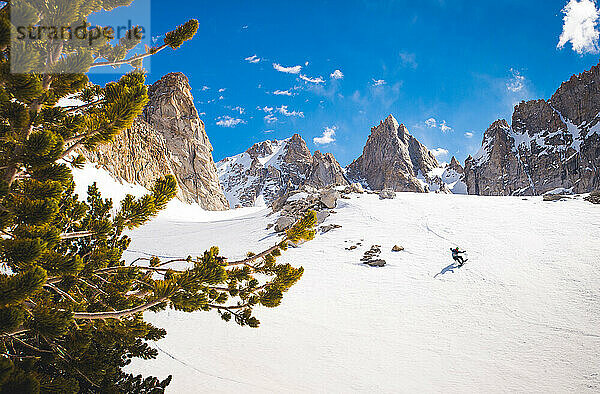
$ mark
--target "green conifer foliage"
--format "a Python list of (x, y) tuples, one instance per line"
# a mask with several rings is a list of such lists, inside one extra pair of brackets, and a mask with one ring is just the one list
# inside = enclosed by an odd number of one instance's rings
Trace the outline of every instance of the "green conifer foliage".
[[(158, 353), (146, 343), (164, 338), (167, 332), (144, 321), (143, 312), (171, 308), (185, 312), (216, 311), (226, 321), (233, 319), (238, 325), (256, 327), (260, 324), (252, 312), (255, 306), (275, 307), (280, 304), (284, 293), (302, 277), (303, 269), (275, 261), (289, 245), (314, 238), (315, 213), (311, 212), (290, 229), (279, 243), (260, 253), (249, 253), (245, 260), (229, 262), (215, 246), (200, 256), (163, 261), (156, 257), (125, 263), (123, 256), (131, 241), (124, 231), (142, 225), (157, 215), (176, 194), (177, 182), (171, 174), (159, 179), (148, 195), (138, 198), (128, 196), (116, 206), (93, 184), (84, 202), (75, 194), (71, 169), (83, 165), (82, 149), (92, 150), (132, 125), (148, 101), (142, 60), (167, 48), (177, 48), (196, 34), (199, 22), (192, 20), (167, 33), (163, 44), (129, 57), (129, 52), (141, 41), (133, 35), (117, 41), (102, 39), (87, 44), (74, 40), (53, 38), (26, 46), (11, 39), (18, 27), (32, 25), (87, 26), (88, 32), (96, 28), (85, 21), (91, 13), (131, 4), (131, 0), (12, 0), (0, 6), (0, 392), (36, 393), (119, 392), (162, 392), (170, 381), (131, 375), (121, 370), (134, 358), (153, 359)], [(85, 74), (93, 67), (117, 67), (130, 64), (134, 70), (104, 87), (91, 84)], [(72, 107), (57, 106), (58, 101), (64, 97), (77, 98), (83, 103)], [(27, 72), (11, 73), (15, 61)]]

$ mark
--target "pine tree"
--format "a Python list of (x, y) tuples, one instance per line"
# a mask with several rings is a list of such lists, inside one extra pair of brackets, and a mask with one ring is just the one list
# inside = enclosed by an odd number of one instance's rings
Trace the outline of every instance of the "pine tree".
[[(158, 354), (145, 341), (162, 339), (167, 332), (144, 321), (142, 312), (171, 308), (182, 311), (217, 311), (222, 319), (244, 326), (257, 327), (259, 322), (252, 312), (255, 306), (275, 307), (280, 305), (283, 295), (302, 275), (304, 269), (276, 263), (276, 259), (289, 245), (313, 238), (316, 215), (312, 211), (293, 226), (277, 244), (262, 253), (252, 254), (240, 261), (227, 261), (215, 246), (201, 256), (164, 261), (158, 258), (140, 259), (126, 265), (122, 255), (131, 242), (123, 231), (140, 226), (155, 216), (176, 194), (177, 185), (174, 176), (166, 176), (158, 180), (148, 195), (138, 198), (129, 195), (114, 208), (111, 199), (103, 199), (97, 185), (89, 186), (86, 202), (75, 195), (71, 168), (83, 165), (81, 149), (93, 150), (130, 126), (149, 100), (141, 60), (168, 48), (177, 49), (196, 34), (199, 22), (191, 20), (165, 35), (164, 43), (141, 54), (128, 57), (131, 50), (139, 44), (135, 27), (115, 44), (108, 39), (100, 39), (92, 43), (53, 37), (25, 46), (11, 39), (20, 26), (38, 26), (51, 21), (54, 25), (71, 26), (86, 24), (88, 33), (95, 29), (86, 20), (91, 13), (130, 4), (133, 0), (14, 0), (6, 3), (0, 10), (0, 233), (0, 260), (3, 272), (0, 276), (0, 392), (109, 392), (162, 392), (170, 381), (131, 375), (121, 371), (133, 358), (152, 359)], [(86, 74), (93, 67), (116, 67), (129, 64), (134, 70), (104, 87), (91, 84)], [(84, 103), (71, 107), (57, 106), (59, 99), (72, 96)], [(26, 71), (10, 72), (16, 61)]]

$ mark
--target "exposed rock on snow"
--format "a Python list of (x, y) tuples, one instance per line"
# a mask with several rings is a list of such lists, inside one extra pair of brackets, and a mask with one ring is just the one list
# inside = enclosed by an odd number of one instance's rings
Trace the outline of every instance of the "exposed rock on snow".
[(244, 206), (251, 206), (264, 204), (270, 206), (287, 193), (300, 189), (321, 188), (333, 185), (349, 185), (339, 164), (331, 154), (317, 151), (312, 156), (303, 138), (296, 134), (290, 138), (280, 141), (265, 141), (254, 145), (247, 151), (238, 155), (221, 160), (217, 164), (219, 178), (231, 207)]
[(393, 199), (396, 197), (396, 193), (392, 190), (387, 189), (385, 190), (381, 190), (378, 194), (381, 200), (382, 199)]
[(292, 227), (296, 221), (294, 217), (286, 216), (280, 216), (277, 220), (275, 224), (274, 229), (276, 232), (282, 232)]
[(114, 176), (127, 182), (139, 184), (147, 188), (151, 187), (156, 179), (167, 174), (172, 174), (177, 178), (179, 189), (177, 197), (187, 203), (199, 203), (205, 210), (226, 210), (229, 206), (218, 180), (216, 168), (212, 156), (212, 146), (205, 131), (204, 125), (195, 107), (190, 85), (186, 76), (181, 73), (172, 73), (166, 75), (149, 88), (149, 102), (141, 116), (136, 120), (131, 129), (126, 131), (115, 137), (114, 141), (100, 147), (98, 151), (92, 153), (83, 152), (89, 160), (99, 164)]
[(596, 190), (596, 191), (591, 192), (589, 196), (587, 196), (584, 198), (585, 200), (594, 204), (600, 204), (600, 190)]
[(397, 245), (395, 245), (392, 249), (393, 252), (397, 252), (404, 251), (404, 247)]
[[(273, 212), (280, 212), (280, 216), (275, 225), (275, 232), (281, 232), (292, 226), (294, 222), (300, 219), (310, 210), (314, 210), (316, 213), (318, 225), (322, 224), (334, 211), (330, 210), (336, 207), (337, 200), (340, 198), (340, 193), (335, 189), (331, 189), (317, 190), (311, 187), (303, 187), (302, 190), (291, 192), (280, 198), (273, 204)], [(304, 190), (312, 191), (311, 195)], [(292, 223), (288, 223), (291, 219)]]
[(417, 178), (440, 166), (434, 155), (423, 145), (409, 133), (407, 128), (391, 115), (377, 126), (371, 129), (371, 133), (364, 148), (361, 156), (348, 166), (348, 178), (358, 181), (362, 181), (374, 190), (390, 189), (397, 191), (428, 192), (428, 187)]
[(563, 83), (550, 100), (538, 100), (521, 103), (515, 107), (510, 128), (505, 120), (495, 122), (485, 134), (482, 147), (478, 155), (467, 160), (465, 171), (466, 182), (470, 194), (492, 195), (540, 195), (557, 188), (573, 188), (576, 193), (590, 192), (600, 186), (600, 68), (597, 64), (590, 70), (574, 76), (568, 81)]
[(545, 194), (543, 197), (543, 201), (547, 201), (545, 202), (552, 201), (559, 201), (565, 199), (569, 199), (570, 197), (560, 194)]
[(317, 224), (319, 225), (323, 223), (331, 214), (330, 211), (326, 210), (322, 210), (318, 212), (317, 213), (316, 218), (317, 216)]
[(360, 183), (356, 183), (356, 182), (345, 188), (344, 191), (345, 194), (349, 194), (353, 193), (362, 194), (365, 192), (364, 189)]
[(322, 234), (326, 233), (332, 230), (337, 229), (342, 227), (341, 225), (333, 224), (329, 224), (331, 225), (321, 226), (320, 229)]
[(386, 265), (386, 261), (382, 259), (377, 259), (381, 253), (381, 245), (373, 245), (369, 250), (365, 252), (361, 261), (362, 262), (372, 267), (382, 267)]
[(333, 189), (326, 189), (328, 190), (323, 190), (319, 195), (319, 199), (320, 201), (326, 208), (333, 209), (336, 207), (337, 200), (340, 198), (340, 194), (337, 190)]

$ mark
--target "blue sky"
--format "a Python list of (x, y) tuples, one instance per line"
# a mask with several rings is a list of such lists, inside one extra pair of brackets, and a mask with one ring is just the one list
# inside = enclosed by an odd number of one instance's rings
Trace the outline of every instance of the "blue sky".
[[(549, 98), (562, 82), (598, 63), (597, 7), (591, 0), (571, 0), (569, 18), (565, 26), (566, 0), (526, 0), (466, 1), (457, 0), (383, 1), (181, 1), (175, 2), (151, 1), (152, 35), (159, 36), (190, 18), (198, 18), (200, 25), (197, 36), (177, 51), (163, 51), (152, 59), (149, 83), (169, 72), (180, 71), (189, 77), (196, 103), (213, 146), (215, 161), (239, 153), (260, 140), (286, 138), (297, 132), (306, 140), (311, 150), (331, 151), (344, 166), (360, 155), (372, 127), (391, 114), (408, 127), (411, 133), (431, 149), (441, 148), (439, 159), (446, 162), (455, 154), (461, 161), (478, 150), (484, 130), (497, 118), (510, 118), (514, 104), (522, 100)], [(106, 76), (92, 76), (97, 83), (106, 82)]]

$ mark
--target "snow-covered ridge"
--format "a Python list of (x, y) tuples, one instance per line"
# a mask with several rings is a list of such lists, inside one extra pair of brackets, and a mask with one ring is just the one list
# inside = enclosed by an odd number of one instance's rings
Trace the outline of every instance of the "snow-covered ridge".
[(228, 201), (232, 208), (251, 205), (258, 206), (265, 206), (265, 195), (268, 200), (279, 193), (280, 186), (273, 175), (271, 178), (268, 174), (281, 171), (283, 162), (282, 158), (286, 151), (291, 138), (281, 140), (271, 140), (258, 143), (247, 151), (231, 157), (226, 158), (216, 163), (219, 180)]
[(348, 184), (342, 168), (331, 154), (317, 151), (312, 155), (304, 140), (296, 134), (289, 138), (281, 141), (276, 140), (266, 141), (255, 144), (245, 152), (222, 160), (217, 163), (217, 169), (219, 180), (231, 207), (246, 206), (269, 206), (289, 191), (296, 190), (303, 186), (309, 186), (320, 188), (331, 186), (344, 186)]

